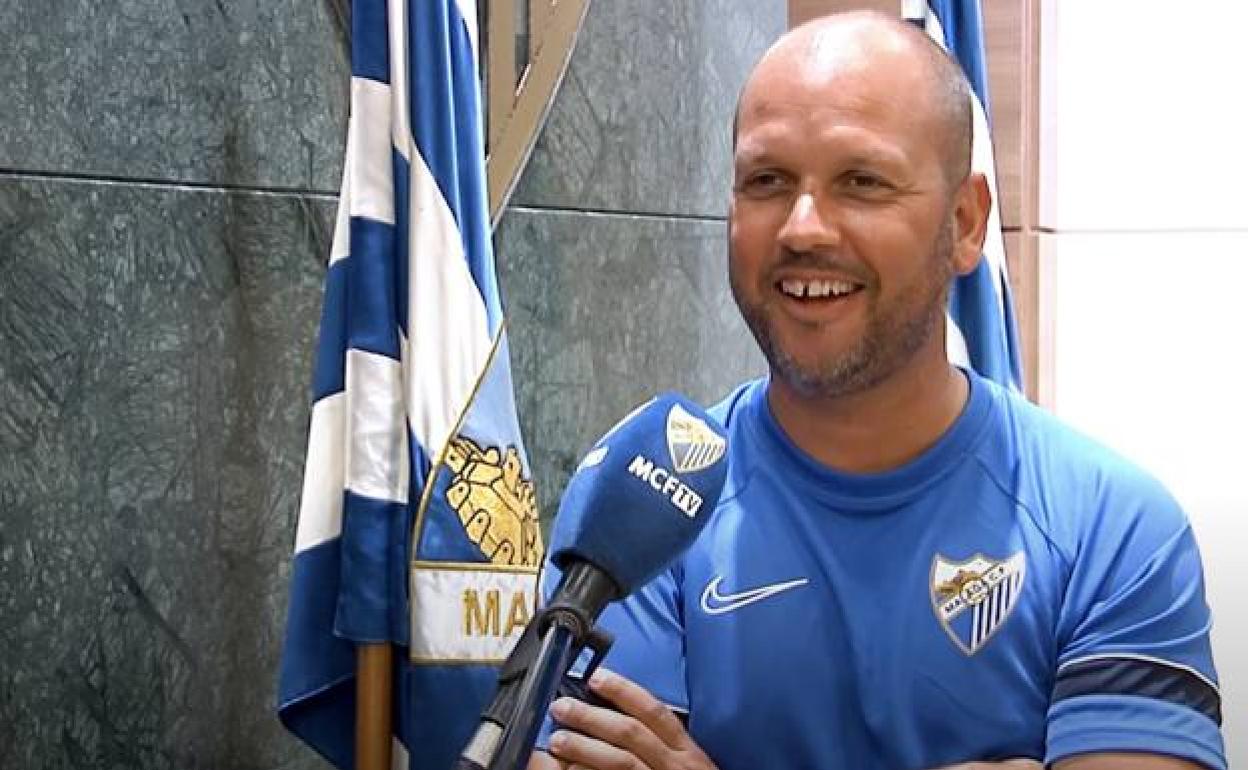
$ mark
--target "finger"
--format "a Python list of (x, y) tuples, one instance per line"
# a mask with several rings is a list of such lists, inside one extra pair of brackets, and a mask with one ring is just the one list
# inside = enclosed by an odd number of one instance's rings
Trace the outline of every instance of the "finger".
[(690, 740), (683, 724), (667, 705), (658, 700), (645, 689), (628, 679), (608, 670), (600, 668), (590, 677), (589, 686), (595, 693), (609, 701), (642, 724), (666, 746), (672, 749), (685, 749)]
[(574, 698), (561, 698), (552, 705), (551, 711), (559, 725), (623, 750), (653, 768), (663, 764), (663, 757), (672, 751), (649, 728), (635, 717), (606, 708), (593, 706)]
[(532, 752), (526, 770), (566, 770), (567, 765), (548, 753), (539, 749)]
[(637, 757), (627, 750), (595, 737), (566, 730), (557, 730), (550, 736), (549, 747), (552, 754), (569, 768), (580, 768), (600, 770), (646, 770), (646, 765)]

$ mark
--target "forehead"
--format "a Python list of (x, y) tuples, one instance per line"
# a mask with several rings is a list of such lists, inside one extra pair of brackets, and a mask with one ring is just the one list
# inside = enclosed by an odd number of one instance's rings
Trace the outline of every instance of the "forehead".
[(858, 37), (836, 34), (802, 40), (774, 49), (762, 60), (743, 90), (737, 118), (737, 150), (750, 150), (752, 145), (794, 134), (803, 139), (843, 139), (894, 145), (907, 155), (920, 156), (933, 149), (940, 140), (941, 125), (935, 114), (931, 77), (909, 47), (892, 39), (864, 41)]

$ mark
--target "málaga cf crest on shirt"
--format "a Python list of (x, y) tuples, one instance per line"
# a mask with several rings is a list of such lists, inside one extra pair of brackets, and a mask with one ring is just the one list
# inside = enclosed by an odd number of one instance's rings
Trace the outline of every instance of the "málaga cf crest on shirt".
[(930, 583), (933, 606), (937, 619), (960, 649), (968, 655), (976, 653), (1008, 619), (1023, 589), (1026, 567), (1025, 554), (1020, 551), (1005, 559), (996, 560), (977, 554), (963, 561), (954, 561), (937, 553), (933, 562)]

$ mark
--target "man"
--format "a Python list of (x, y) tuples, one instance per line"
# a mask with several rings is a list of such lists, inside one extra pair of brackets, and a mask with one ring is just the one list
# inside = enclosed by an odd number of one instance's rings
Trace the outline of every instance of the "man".
[(915, 29), (880, 15), (857, 13), (821, 19), (789, 32), (765, 55), (742, 91), (736, 125), (729, 267), (734, 297), (770, 364), (769, 378), (742, 386), (715, 410), (729, 431), (730, 477), (713, 519), (680, 563), (603, 617), (618, 642), (591, 687), (619, 711), (562, 698), (551, 707), (558, 728), (531, 768), (831, 768), (1040, 767), (1040, 761), (1065, 770), (1225, 768), (1199, 556), (1184, 514), (1154, 480), (1010, 393), (947, 363), (943, 311), (951, 279), (977, 265), (991, 203), (984, 178), (969, 171), (971, 106), (957, 66)]

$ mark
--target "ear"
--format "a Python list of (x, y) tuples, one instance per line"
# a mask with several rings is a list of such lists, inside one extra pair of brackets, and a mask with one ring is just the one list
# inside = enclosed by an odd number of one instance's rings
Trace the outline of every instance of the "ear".
[(953, 214), (955, 229), (955, 240), (953, 254), (953, 267), (957, 275), (967, 275), (975, 269), (980, 261), (992, 204), (991, 194), (986, 177), (981, 173), (971, 172), (956, 191)]

